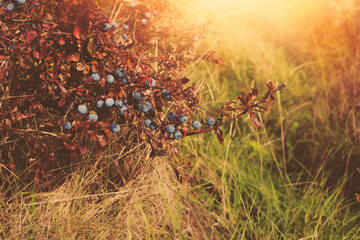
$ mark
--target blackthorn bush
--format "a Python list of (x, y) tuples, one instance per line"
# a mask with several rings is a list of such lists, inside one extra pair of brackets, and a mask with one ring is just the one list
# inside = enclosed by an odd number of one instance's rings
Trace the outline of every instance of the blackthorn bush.
[(207, 30), (205, 26), (195, 26), (185, 21), (180, 21), (179, 12), (169, 7), (167, 1), (154, 1), (153, 5), (121, 2), (123, 7), (120, 14), (111, 19), (105, 15), (95, 0), (31, 0), (12, 6), (9, 0), (0, 6), (0, 74), (2, 95), (0, 105), (0, 158), (1, 164), (17, 171), (26, 171), (23, 175), (35, 177), (36, 183), (51, 176), (50, 169), (72, 165), (78, 154), (86, 154), (91, 147), (100, 151), (111, 144), (113, 149), (117, 147), (128, 149), (133, 145), (145, 143), (151, 146), (151, 155), (164, 155), (169, 142), (191, 135), (200, 134), (215, 130), (220, 141), (223, 142), (220, 126), (235, 120), (245, 114), (249, 114), (255, 127), (261, 127), (254, 112), (262, 112), (267, 109), (262, 105), (273, 102), (273, 93), (286, 87), (286, 85), (274, 86), (271, 80), (267, 82), (268, 91), (263, 98), (257, 98), (258, 90), (252, 89), (245, 99), (239, 96), (239, 100), (223, 103), (215, 115), (205, 120), (195, 113), (201, 107), (193, 85), (188, 85), (189, 79), (181, 75), (181, 71), (187, 64), (200, 58), (216, 63), (222, 63), (222, 59), (211, 53), (200, 56), (194, 50), (194, 35), (198, 41)]

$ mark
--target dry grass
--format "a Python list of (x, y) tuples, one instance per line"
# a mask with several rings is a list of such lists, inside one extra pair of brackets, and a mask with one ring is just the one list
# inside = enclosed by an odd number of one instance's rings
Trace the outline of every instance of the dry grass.
[(192, 193), (191, 187), (187, 185), (182, 186), (177, 180), (174, 170), (166, 160), (158, 158), (145, 169), (142, 174), (123, 187), (115, 185), (114, 191), (106, 192), (105, 184), (102, 184), (103, 178), (94, 167), (85, 174), (77, 173), (59, 187), (50, 192), (30, 194), (24, 193), (11, 201), (2, 198), (0, 201), (1, 205), (1, 236), (6, 239), (151, 239), (155, 238), (162, 239), (218, 239), (219, 232), (224, 230), (214, 227), (219, 225), (214, 215), (205, 209), (204, 205), (191, 197)]

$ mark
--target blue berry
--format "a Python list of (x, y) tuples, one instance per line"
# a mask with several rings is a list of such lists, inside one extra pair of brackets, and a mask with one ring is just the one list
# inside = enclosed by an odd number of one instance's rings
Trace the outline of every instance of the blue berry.
[(128, 84), (130, 78), (131, 77), (127, 76), (123, 78), (122, 77), (122, 81), (124, 84)]
[(125, 39), (129, 36), (125, 33), (123, 33), (122, 36), (123, 39)]
[(97, 122), (98, 118), (98, 115), (94, 113), (90, 113), (89, 116), (89, 120), (91, 121), (95, 121), (96, 120)]
[(63, 125), (64, 129), (69, 130), (73, 129), (72, 128), (72, 126), (71, 122), (67, 122), (69, 121), (63, 123)]
[(125, 24), (124, 26), (123, 24), (123, 30), (128, 30), (129, 28), (129, 26)]
[(114, 75), (119, 78), (123, 77), (125, 75), (122, 69), (120, 68), (118, 68), (115, 72), (115, 74)]
[(180, 139), (182, 136), (181, 132), (178, 130), (177, 130), (173, 133), (173, 137), (176, 139)]
[(145, 113), (149, 111), (151, 108), (151, 107), (149, 103), (150, 102), (141, 102), (138, 106), (140, 111), (145, 112)]
[(192, 124), (192, 125), (195, 130), (199, 130), (201, 127), (201, 123), (198, 121), (194, 121)]
[(114, 133), (118, 133), (120, 131), (120, 127), (119, 124), (115, 123), (114, 122), (111, 126), (111, 129)]
[(78, 108), (79, 113), (82, 114), (86, 114), (87, 112), (87, 106), (83, 104), (84, 105), (79, 105)]
[(172, 96), (171, 95), (170, 91), (169, 91), (165, 89), (163, 90), (162, 90), (161, 94), (163, 98), (168, 99)]
[(121, 108), (124, 106), (123, 103), (124, 102), (120, 100), (116, 100), (115, 102), (115, 106)]
[(153, 122), (151, 122), (150, 125), (150, 129), (153, 130), (157, 129), (158, 126)]
[(128, 107), (125, 106), (121, 108), (120, 113), (123, 115), (125, 115), (125, 111), (128, 111)]
[(118, 26), (116, 22), (115, 21), (112, 25), (113, 28), (117, 28), (117, 26)]
[(105, 102), (103, 101), (105, 100), (98, 100), (96, 104), (96, 107), (99, 108), (99, 109), (103, 107)]
[(144, 26), (145, 25), (149, 22), (145, 19), (142, 19), (141, 22)]
[(7, 5), (6, 8), (7, 10), (12, 11), (14, 7), (14, 4), (11, 4), (11, 3)]
[(170, 134), (171, 133), (175, 132), (175, 127), (173, 125), (169, 125), (167, 126), (167, 130)]
[(184, 114), (180, 114), (179, 116), (179, 120), (181, 123), (185, 123), (187, 121), (188, 117)]
[(103, 26), (103, 31), (105, 31), (105, 32), (110, 30), (111, 29), (111, 25), (109, 23), (105, 23)]
[(215, 119), (213, 117), (209, 117), (209, 119), (208, 117), (206, 121), (207, 125), (212, 126), (215, 124)]
[(107, 75), (106, 77), (106, 81), (111, 84), (114, 83), (115, 78), (114, 77), (113, 75)]
[(150, 119), (146, 119), (148, 120), (145, 120), (144, 125), (145, 123), (145, 126), (149, 128), (152, 121)]
[(149, 87), (150, 87), (149, 81), (151, 83), (151, 87), (155, 87), (156, 84), (154, 79), (153, 78), (149, 78), (149, 79), (145, 81), (145, 85)]
[(140, 101), (143, 97), (144, 96), (142, 92), (140, 91), (136, 91), (136, 93), (135, 91), (133, 95), (135, 100)]
[(16, 3), (19, 4), (25, 4), (26, 0), (16, 0)]
[(115, 103), (114, 99), (110, 98), (107, 98), (105, 101), (105, 105), (108, 107), (112, 107)]
[(91, 76), (92, 80), (96, 82), (100, 80), (100, 75), (97, 73), (93, 73)]
[(151, 17), (150, 13), (146, 12), (144, 16), (145, 16), (146, 19), (149, 19)]
[(167, 116), (169, 120), (175, 120), (177, 116), (176, 113), (172, 112), (169, 112)]

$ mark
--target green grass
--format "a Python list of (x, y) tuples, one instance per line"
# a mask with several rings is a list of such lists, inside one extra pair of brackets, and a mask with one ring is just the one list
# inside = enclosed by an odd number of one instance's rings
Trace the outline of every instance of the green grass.
[[(355, 109), (356, 96), (350, 94), (352, 87), (359, 83), (359, 72), (350, 69), (358, 67), (358, 63), (350, 61), (358, 54), (347, 49), (358, 49), (359, 43), (353, 40), (359, 37), (353, 24), (356, 18), (356, 11), (345, 6), (335, 4), (330, 8), (325, 2), (321, 2), (317, 8), (327, 9), (325, 13), (309, 16), (307, 20), (291, 25), (293, 33), (288, 33), (285, 28), (273, 27), (267, 30), (265, 20), (260, 17), (237, 13), (227, 16), (215, 24), (217, 35), (217, 44), (210, 50), (216, 50), (221, 56), (225, 56), (226, 65), (212, 65), (204, 61), (187, 69), (186, 74), (193, 74), (194, 83), (206, 77), (207, 81), (202, 87), (203, 103), (213, 109), (218, 107), (218, 103), (243, 95), (252, 87), (263, 89), (265, 79), (271, 79), (280, 83), (287, 82), (291, 91), (281, 93), (278, 100), (262, 118), (265, 127), (256, 131), (246, 118), (240, 120), (240, 125), (234, 124), (225, 128), (225, 145), (220, 145), (215, 134), (187, 139), (182, 153), (194, 161), (192, 172), (201, 183), (196, 190), (201, 199), (206, 200), (210, 210), (217, 212), (229, 223), (227, 227), (233, 239), (358, 239), (360, 232), (359, 204), (353, 196), (358, 189), (359, 173), (355, 170), (359, 165), (359, 116)], [(323, 24), (324, 19), (331, 15), (340, 22)], [(200, 52), (206, 51), (213, 41), (199, 47)], [(204, 115), (215, 114), (208, 110)], [(344, 29), (351, 33), (345, 36)]]

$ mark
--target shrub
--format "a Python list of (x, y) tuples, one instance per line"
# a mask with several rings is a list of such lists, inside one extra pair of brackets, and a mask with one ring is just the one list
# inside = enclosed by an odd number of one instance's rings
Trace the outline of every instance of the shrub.
[[(219, 127), (245, 114), (250, 114), (253, 125), (260, 128), (255, 112), (266, 111), (263, 105), (272, 101), (274, 92), (287, 86), (273, 86), (271, 81), (267, 81), (268, 93), (262, 98), (257, 98), (258, 90), (252, 89), (245, 99), (240, 96), (238, 103), (231, 101), (221, 105), (216, 115), (204, 120), (197, 113), (200, 106), (194, 85), (188, 86), (189, 79), (179, 73), (188, 63), (200, 58), (217, 63), (223, 62), (212, 52), (199, 57), (193, 49), (194, 37), (197, 41), (207, 30), (203, 27), (194, 26), (184, 21), (179, 21), (178, 12), (167, 10), (166, 2), (159, 2), (154, 5), (139, 4), (135, 6), (122, 1), (121, 13), (112, 21), (101, 10), (95, 1), (78, 1), (62, 0), (58, 1), (32, 0), (22, 4), (16, 4), (11, 12), (7, 8), (9, 1), (4, 1), (0, 9), (0, 33), (1, 87), (3, 94), (0, 111), (1, 164), (22, 173), (24, 179), (34, 177), (36, 183), (51, 176), (50, 170), (75, 164), (77, 154), (85, 154), (91, 149), (100, 152), (106, 148), (130, 150), (134, 145), (145, 143), (151, 145), (151, 155), (162, 155), (171, 141), (191, 135), (204, 133), (215, 130), (221, 143), (222, 133)], [(194, 121), (201, 127), (191, 128)], [(167, 117), (170, 112), (179, 118)], [(173, 126), (171, 134), (168, 129), (169, 124)]]

